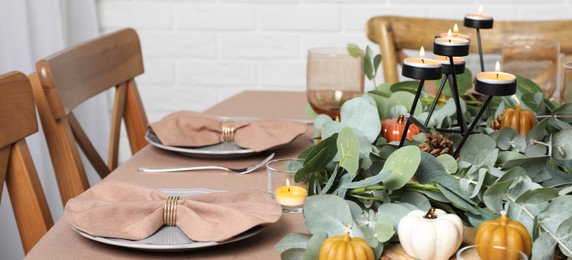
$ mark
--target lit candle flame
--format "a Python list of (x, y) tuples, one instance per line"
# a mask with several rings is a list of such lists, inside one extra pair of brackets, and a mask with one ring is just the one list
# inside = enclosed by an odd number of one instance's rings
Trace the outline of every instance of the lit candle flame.
[(286, 179), (286, 186), (290, 186), (290, 184), (289, 179)]
[(453, 35), (451, 29), (449, 29), (447, 35), (448, 37), (452, 37)]
[(478, 9), (478, 13), (481, 17), (484, 13), (483, 6), (481, 5), (479, 5)]
[(422, 63), (424, 63), (424, 59), (423, 58), (425, 57), (425, 53), (423, 45), (420, 49), (420, 53), (419, 55), (421, 59)]
[(459, 31), (458, 26), (455, 22), (453, 31), (456, 35)]
[(496, 78), (498, 79), (500, 70), (500, 63), (498, 60), (495, 65), (495, 72), (497, 72), (496, 74)]

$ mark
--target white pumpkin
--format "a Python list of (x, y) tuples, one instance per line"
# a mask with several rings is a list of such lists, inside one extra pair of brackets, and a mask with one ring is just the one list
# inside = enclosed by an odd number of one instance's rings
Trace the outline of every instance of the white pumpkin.
[(407, 254), (415, 258), (423, 260), (442, 260), (449, 259), (457, 250), (462, 243), (463, 235), (463, 225), (461, 220), (456, 214), (448, 214), (443, 210), (431, 208), (427, 213), (420, 210), (414, 210), (400, 220), (398, 227), (398, 234), (401, 245)]

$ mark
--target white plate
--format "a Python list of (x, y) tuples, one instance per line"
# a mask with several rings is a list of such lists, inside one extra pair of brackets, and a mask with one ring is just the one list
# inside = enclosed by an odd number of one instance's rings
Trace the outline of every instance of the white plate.
[(226, 159), (244, 157), (259, 153), (253, 150), (242, 148), (238, 146), (234, 143), (229, 143), (227, 142), (214, 145), (194, 148), (189, 147), (185, 147), (171, 146), (163, 145), (159, 139), (154, 132), (148, 130), (144, 138), (152, 145), (158, 148), (171, 151), (177, 152), (185, 155), (199, 158), (214, 159)]
[[(170, 227), (164, 226), (148, 238), (140, 240), (131, 240), (93, 236), (79, 230), (72, 226), (73, 231), (74, 230), (84, 237), (92, 240), (106, 244), (123, 247), (151, 251), (186, 251), (221, 245), (242, 240), (255, 235), (259, 233), (268, 226), (257, 226), (226, 241), (220, 242), (196, 242), (191, 240), (177, 227)], [(196, 194), (200, 194), (216, 192), (222, 192), (220, 191), (201, 189), (191, 189), (187, 190), (175, 189), (161, 189), (160, 191), (168, 195), (172, 195), (187, 196)]]

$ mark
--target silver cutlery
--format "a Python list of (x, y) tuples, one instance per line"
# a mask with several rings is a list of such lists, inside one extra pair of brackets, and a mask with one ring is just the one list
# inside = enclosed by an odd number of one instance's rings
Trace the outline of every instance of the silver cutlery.
[(275, 154), (273, 153), (267, 157), (263, 160), (253, 165), (249, 166), (245, 168), (232, 168), (221, 166), (200, 166), (186, 167), (164, 168), (150, 168), (144, 167), (138, 168), (138, 172), (156, 173), (165, 172), (177, 172), (186, 171), (209, 170), (222, 170), (237, 174), (247, 174), (252, 172), (264, 165), (273, 158)]

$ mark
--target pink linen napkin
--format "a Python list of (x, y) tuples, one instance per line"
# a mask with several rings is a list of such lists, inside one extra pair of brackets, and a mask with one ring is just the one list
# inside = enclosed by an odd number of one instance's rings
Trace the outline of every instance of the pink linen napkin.
[[(195, 112), (183, 110), (173, 113), (154, 123), (150, 124), (150, 127), (160, 140), (162, 144), (170, 146), (197, 147), (217, 144), (223, 142), (222, 133), (222, 126), (223, 120), (216, 117)], [(261, 151), (273, 148), (290, 142), (306, 131), (307, 125), (304, 123), (280, 120), (258, 120), (256, 121), (239, 121), (234, 123), (234, 141), (238, 146), (256, 151)]]
[[(105, 181), (72, 199), (65, 206), (64, 214), (74, 227), (93, 236), (108, 237), (135, 240), (141, 240), (155, 233), (163, 224), (163, 209), (167, 196), (159, 191), (152, 189), (127, 183), (114, 181)], [(227, 240), (256, 226), (273, 223), (279, 220), (282, 213), (281, 206), (275, 203), (267, 192), (255, 190), (235, 192), (220, 192), (180, 197), (176, 211), (176, 224), (192, 241), (213, 241), (218, 242)]]

